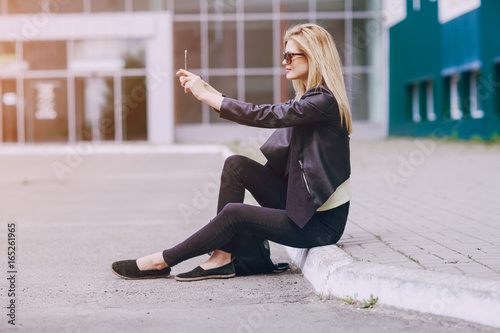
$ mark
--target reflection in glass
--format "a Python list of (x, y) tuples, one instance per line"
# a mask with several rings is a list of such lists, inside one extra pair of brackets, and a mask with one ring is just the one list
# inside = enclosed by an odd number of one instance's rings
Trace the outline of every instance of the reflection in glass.
[(283, 37), (285, 33), (288, 29), (300, 24), (306, 23), (310, 22), (307, 20), (282, 20), (280, 23), (280, 34), (281, 38)]
[(31, 79), (24, 81), (25, 85), (25, 115), (26, 137), (26, 142), (43, 142), (68, 141), (67, 100), (67, 88), (66, 79)]
[(94, 12), (108, 12), (121, 11), (125, 11), (125, 0), (91, 0), (91, 11)]
[(66, 69), (66, 41), (31, 41), (23, 43), (23, 54), (29, 70), (37, 70), (60, 69)]
[(267, 13), (272, 12), (272, 1), (266, 0), (253, 0), (251, 1), (244, 1), (244, 12), (249, 13), (256, 12)]
[(317, 10), (318, 12), (329, 11), (344, 11), (345, 9), (345, 0), (317, 0), (317, 5), (316, 3)]
[(495, 112), (497, 116), (500, 116), (500, 63), (496, 63), (494, 66), (493, 77), (493, 81), (492, 83), (493, 87), (493, 91), (495, 98), (494, 97), (495, 103)]
[(163, 11), (167, 9), (166, 6), (166, 1), (164, 0), (133, 0), (133, 11)]
[(25, 0), (6, 0), (7, 2), (8, 13), (11, 14), (40, 13), (42, 12), (51, 13), (62, 13), (83, 12), (83, 0), (47, 0), (43, 1)]
[(343, 65), (345, 63), (344, 61), (345, 57), (345, 52), (350, 50), (350, 45), (345, 44), (345, 19), (335, 19), (333, 20), (323, 20), (320, 22), (321, 26), (325, 28), (332, 36), (334, 40), (336, 47), (341, 59)]
[(42, 12), (41, 1), (25, 0), (9, 0), (7, 1), (8, 7), (8, 13), (11, 14), (17, 14), (34, 13), (38, 13)]
[(293, 85), (291, 81), (287, 80), (285, 76), (283, 76), (281, 82), (281, 89), (280, 102), (285, 102), (295, 98), (295, 89), (294, 91)]
[(352, 64), (356, 66), (369, 66), (372, 59), (369, 55), (373, 48), (375, 43), (378, 42), (379, 29), (374, 25), (372, 20), (364, 19), (353, 19), (353, 26)]
[(17, 116), (16, 109), (17, 101), (16, 84), (15, 80), (8, 80), (2, 79), (0, 82), (0, 100), (2, 113), (2, 117), (1, 121), (2, 125), (3, 142), (17, 142)]
[(200, 22), (180, 22), (175, 24), (174, 25), (174, 68), (184, 68), (184, 50), (188, 50), (188, 69), (199, 68), (201, 67), (201, 50), (200, 27)]
[(273, 44), (272, 21), (247, 21), (245, 24), (245, 68), (262, 67), (273, 67)]
[(229, 13), (235, 13), (237, 9), (237, 7), (238, 1), (234, 0), (208, 0), (208, 13), (222, 14)]
[(93, 77), (89, 78), (75, 78), (75, 88), (77, 140), (92, 140), (96, 141), (109, 140), (114, 140), (115, 131), (114, 114), (114, 89), (113, 78), (99, 77)]
[(20, 68), (19, 63), (17, 60), (15, 50), (15, 42), (0, 42), (0, 74), (5, 75), (9, 74), (14, 73)]
[(56, 1), (52, 0), (48, 2), (48, 5), (50, 12), (59, 13), (68, 13), (83, 12), (84, 7), (83, 6), (83, 1), (85, 0), (72, 0)]
[(280, 3), (280, 11), (283, 12), (308, 12), (308, 7), (309, 5), (307, 1), (301, 0), (281, 0)]
[(245, 85), (246, 89), (245, 93), (246, 97), (245, 100), (250, 103), (257, 104), (269, 104), (273, 103), (273, 80), (272, 76), (247, 76), (245, 79)]
[(146, 47), (145, 40), (141, 39), (127, 39), (125, 40), (121, 40), (122, 46), (122, 57), (125, 63), (124, 68), (145, 68), (145, 53)]
[(232, 68), (236, 67), (236, 22), (227, 22), (217, 21), (215, 22), (209, 22), (209, 68)]
[(147, 100), (146, 77), (122, 77), (122, 107), (123, 113), (122, 117), (123, 125), (123, 140), (147, 140)]
[(122, 42), (119, 40), (83, 40), (74, 42), (74, 52), (73, 59), (70, 61), (69, 68), (78, 71), (115, 71), (124, 68), (125, 62), (122, 56)]
[(114, 71), (126, 68), (145, 68), (145, 40), (129, 39), (127, 40), (87, 40), (75, 41), (74, 46), (75, 51), (73, 57), (69, 64), (69, 68), (78, 71)]
[(176, 123), (182, 124), (187, 123), (202, 123), (202, 105), (200, 101), (199, 101), (190, 94), (185, 94), (184, 89), (180, 84), (174, 84), (174, 92), (175, 96), (174, 103), (174, 109), (176, 113)]
[(173, 2), (174, 4), (174, 8), (175, 14), (196, 14), (200, 12), (200, 1), (196, 0), (187, 1), (181, 0), (177, 0)]
[(353, 0), (352, 5), (353, 12), (354, 11), (367, 11), (380, 10), (380, 1), (366, 0)]
[(368, 120), (369, 110), (369, 106), (368, 99), (369, 101), (368, 78), (369, 74), (352, 74), (352, 86), (353, 86), (351, 94), (351, 108), (352, 116), (353, 120)]
[[(222, 93), (231, 98), (237, 98), (237, 76), (211, 76), (209, 80), (209, 84)], [(211, 123), (216, 122), (229, 122), (224, 119), (219, 117), (218, 113), (217, 113), (210, 109), (210, 114), (209, 118)]]

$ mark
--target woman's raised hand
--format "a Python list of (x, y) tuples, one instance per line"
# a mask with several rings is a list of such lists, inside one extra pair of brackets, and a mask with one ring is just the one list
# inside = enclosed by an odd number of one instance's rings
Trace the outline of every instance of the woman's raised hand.
[(183, 88), (184, 86), (185, 93), (191, 92), (195, 98), (202, 101), (204, 94), (208, 92), (207, 85), (200, 77), (186, 70), (181, 69), (175, 74), (179, 76), (179, 80)]
[(205, 82), (198, 76), (188, 71), (183, 69), (179, 69), (176, 74), (179, 78), (182, 87), (184, 87), (185, 93), (191, 92), (195, 98), (206, 103), (214, 108), (219, 111), (223, 98), (222, 94)]

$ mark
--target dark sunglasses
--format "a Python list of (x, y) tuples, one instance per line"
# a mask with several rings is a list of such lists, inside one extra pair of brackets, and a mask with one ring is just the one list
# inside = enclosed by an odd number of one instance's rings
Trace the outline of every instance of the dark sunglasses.
[(283, 60), (285, 60), (286, 64), (289, 65), (292, 63), (292, 57), (296, 55), (300, 55), (304, 56), (306, 54), (300, 53), (295, 53), (283, 52)]

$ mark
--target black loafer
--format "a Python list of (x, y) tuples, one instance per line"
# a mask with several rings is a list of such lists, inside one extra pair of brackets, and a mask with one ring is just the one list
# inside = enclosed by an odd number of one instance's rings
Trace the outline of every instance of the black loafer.
[(141, 279), (145, 279), (164, 278), (169, 276), (171, 270), (169, 266), (161, 270), (153, 270), (141, 271), (137, 265), (136, 260), (125, 260), (123, 261), (114, 262), (111, 266), (111, 269), (114, 274), (121, 278), (130, 280)]
[(189, 272), (179, 274), (175, 276), (175, 279), (179, 281), (194, 281), (206, 279), (224, 279), (233, 277), (236, 275), (234, 266), (232, 262), (228, 264), (214, 269), (205, 270), (199, 266)]

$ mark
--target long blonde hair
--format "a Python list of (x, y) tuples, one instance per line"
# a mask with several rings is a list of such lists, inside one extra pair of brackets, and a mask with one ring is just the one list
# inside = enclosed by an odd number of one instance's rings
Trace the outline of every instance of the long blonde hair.
[(300, 99), (304, 92), (314, 87), (325, 85), (332, 92), (338, 103), (340, 113), (341, 123), (345, 125), (348, 133), (352, 133), (352, 124), (350, 108), (345, 86), (340, 58), (332, 37), (325, 29), (315, 24), (308, 23), (297, 25), (288, 29), (284, 36), (284, 45), (285, 49), (288, 41), (293, 40), (299, 48), (300, 52), (305, 54), (309, 66), (307, 83), (298, 79), (292, 81), (296, 95), (296, 100)]

